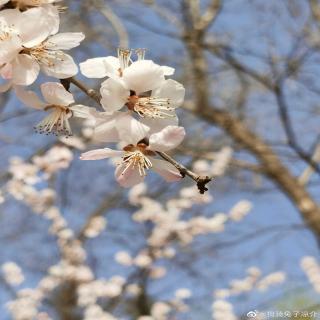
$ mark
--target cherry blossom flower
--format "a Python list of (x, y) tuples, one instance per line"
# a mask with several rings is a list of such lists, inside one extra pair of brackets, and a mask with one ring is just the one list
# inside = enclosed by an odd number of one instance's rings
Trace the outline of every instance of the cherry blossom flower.
[(17, 96), (27, 105), (33, 108), (50, 112), (50, 114), (46, 117), (37, 125), (35, 127), (36, 132), (40, 133), (60, 135), (64, 135), (69, 136), (73, 134), (68, 120), (72, 117), (86, 118), (91, 117), (91, 108), (82, 105), (74, 104), (75, 102), (73, 96), (60, 83), (48, 82), (41, 85), (41, 91), (46, 102), (41, 101), (33, 91), (27, 91), (22, 88), (24, 87), (17, 87), (16, 90)]
[(61, 50), (68, 50), (77, 46), (84, 38), (83, 33), (57, 33), (59, 21), (54, 21), (48, 18), (47, 10), (41, 7), (30, 9), (24, 12), (13, 9), (4, 10), (0, 12), (0, 23), (1, 27), (0, 38), (0, 74), (2, 78), (11, 81), (12, 84), (19, 85), (30, 85), (35, 81), (39, 73), (40, 69), (47, 75), (62, 79), (75, 75), (79, 71), (71, 56)]
[[(160, 79), (164, 79), (161, 75), (158, 66), (162, 71), (162, 76), (169, 76), (174, 73), (174, 69), (170, 67), (164, 66), (159, 66), (154, 63), (150, 60), (145, 60), (145, 49), (140, 49), (134, 50), (137, 56), (137, 61), (133, 62), (131, 58), (133, 50), (129, 49), (118, 48), (118, 57), (111, 56), (105, 57), (100, 57), (88, 59), (80, 64), (81, 73), (85, 76), (89, 78), (103, 78), (108, 77), (116, 79), (122, 78), (123, 76), (130, 77), (131, 69), (135, 69), (138, 65), (138, 68), (142, 66), (148, 66), (152, 68), (160, 74)], [(146, 72), (150, 72), (150, 70), (146, 70)]]
[(185, 131), (183, 127), (169, 126), (157, 133), (152, 134), (147, 140), (146, 138), (149, 128), (131, 117), (126, 120), (121, 122), (120, 135), (121, 141), (124, 141), (125, 146), (122, 151), (118, 150), (113, 150), (108, 148), (92, 150), (81, 155), (81, 160), (98, 160), (112, 157), (121, 158), (121, 160), (117, 165), (115, 176), (119, 184), (124, 187), (131, 187), (143, 181), (149, 169), (152, 169), (163, 177), (167, 182), (177, 181), (181, 179), (180, 173), (173, 165), (166, 161), (162, 160), (156, 158), (157, 152), (164, 152), (172, 149), (178, 146), (182, 141), (185, 135)]
[(102, 97), (101, 102), (106, 112), (113, 112), (118, 111), (125, 106), (130, 110), (134, 112), (144, 119), (144, 123), (153, 128), (158, 127), (153, 131), (158, 131), (169, 125), (178, 125), (178, 120), (174, 111), (178, 107), (183, 103), (185, 92), (184, 87), (179, 83), (173, 80), (165, 80), (165, 75), (171, 75), (174, 69), (158, 65), (150, 60), (144, 60), (144, 51), (140, 50), (138, 54), (138, 60), (131, 63), (131, 50), (126, 50), (120, 49), (118, 52), (118, 58), (110, 56), (105, 58), (98, 58), (90, 59), (80, 64), (81, 72), (86, 76), (92, 78), (102, 78), (108, 76), (109, 78), (102, 83), (100, 91)]

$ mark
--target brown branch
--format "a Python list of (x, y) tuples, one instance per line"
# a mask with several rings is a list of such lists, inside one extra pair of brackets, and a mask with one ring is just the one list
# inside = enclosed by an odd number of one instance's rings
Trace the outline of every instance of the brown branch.
[[(161, 157), (176, 167), (179, 171), (182, 177), (188, 176), (196, 182), (200, 194), (204, 194), (209, 189), (205, 186), (213, 179), (208, 176), (200, 176), (191, 171), (171, 157), (163, 152), (157, 152)], [(64, 86), (68, 89), (71, 82), (91, 98), (93, 99), (101, 106), (100, 100), (101, 98), (99, 94), (95, 90), (87, 88), (84, 84), (72, 77), (61, 81)]]
[(101, 106), (100, 99), (101, 101), (101, 97), (100, 96), (94, 89), (88, 88), (81, 82), (73, 77), (70, 78), (61, 80), (60, 80), (63, 85), (68, 86), (68, 82), (69, 84), (71, 83), (77, 87), (82, 91), (88, 96), (94, 100)]
[[(263, 169), (263, 173), (281, 189), (289, 198), (299, 211), (305, 223), (314, 233), (318, 241), (320, 241), (320, 208), (318, 204), (309, 192), (300, 184), (298, 180), (282, 162), (276, 153), (259, 135), (252, 131), (240, 120), (236, 118), (228, 111), (218, 108), (212, 104), (209, 98), (208, 85), (209, 81), (208, 76), (208, 65), (203, 46), (203, 37), (197, 37), (197, 33), (193, 30), (189, 30), (191, 36), (188, 38), (184, 37), (186, 41), (186, 46), (190, 57), (192, 70), (194, 77), (195, 100), (194, 107), (190, 110), (204, 120), (221, 128), (231, 137), (254, 155)], [(265, 81), (264, 77), (254, 74), (256, 79), (267, 87), (271, 84)], [(199, 87), (199, 83), (204, 84), (204, 87)], [(236, 68), (237, 70), (242, 71), (242, 68)], [(190, 26), (185, 27), (190, 29)]]
[(208, 176), (201, 176), (196, 174), (178, 162), (170, 156), (167, 154), (163, 152), (157, 152), (161, 157), (167, 161), (175, 166), (179, 171), (182, 177), (188, 176), (196, 182), (199, 190), (200, 194), (204, 194), (209, 189), (205, 186), (213, 179)]

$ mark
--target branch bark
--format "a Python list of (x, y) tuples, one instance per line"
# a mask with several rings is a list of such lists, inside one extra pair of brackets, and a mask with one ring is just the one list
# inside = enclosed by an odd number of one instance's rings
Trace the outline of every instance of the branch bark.
[[(301, 185), (298, 180), (282, 162), (274, 150), (257, 134), (249, 130), (247, 126), (240, 120), (231, 115), (228, 111), (220, 109), (210, 104), (208, 89), (208, 66), (204, 51), (203, 44), (205, 35), (189, 24), (185, 26), (188, 37), (184, 35), (183, 38), (187, 40), (186, 45), (191, 62), (191, 66), (194, 77), (194, 107), (191, 111), (204, 120), (213, 124), (221, 128), (231, 137), (257, 158), (263, 170), (264, 175), (276, 184), (287, 196), (299, 211), (305, 223), (313, 231), (318, 241), (320, 238), (320, 208), (304, 186)], [(264, 78), (258, 76), (257, 79), (267, 87), (271, 87), (270, 83), (266, 82)]]

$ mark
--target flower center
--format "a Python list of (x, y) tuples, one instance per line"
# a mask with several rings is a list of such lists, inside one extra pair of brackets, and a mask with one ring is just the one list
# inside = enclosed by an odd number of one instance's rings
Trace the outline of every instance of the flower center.
[(155, 155), (154, 154), (154, 152), (147, 150), (147, 146), (148, 145), (143, 142), (142, 143), (138, 143), (136, 146), (131, 144), (123, 148), (124, 151), (126, 151), (124, 156), (122, 157), (123, 159), (123, 163), (126, 164), (125, 168), (122, 173), (123, 174), (130, 168), (134, 170), (134, 169), (138, 168), (140, 176), (146, 176), (146, 170), (148, 170), (152, 167), (152, 163), (151, 162), (147, 156)]
[(25, 48), (19, 53), (27, 54), (34, 58), (37, 62), (47, 66), (48, 67), (53, 67), (55, 64), (57, 60), (63, 61), (64, 59), (64, 55), (62, 51), (58, 50), (52, 50), (47, 48), (45, 44), (41, 44), (37, 46), (32, 48)]
[(174, 115), (170, 112), (175, 110), (170, 104), (170, 99), (166, 98), (148, 97), (141, 97), (134, 94), (128, 98), (128, 102), (126, 104), (129, 110), (135, 111), (138, 115), (142, 117), (153, 118), (162, 118), (160, 119), (174, 117)]
[(46, 117), (36, 126), (34, 128), (37, 133), (49, 135), (49, 134), (53, 134), (57, 136), (63, 135), (64, 136), (71, 136), (72, 134), (71, 128), (68, 120), (72, 117), (72, 111), (68, 107), (64, 106), (53, 105), (49, 105), (43, 110), (47, 111), (52, 110), (50, 114)]

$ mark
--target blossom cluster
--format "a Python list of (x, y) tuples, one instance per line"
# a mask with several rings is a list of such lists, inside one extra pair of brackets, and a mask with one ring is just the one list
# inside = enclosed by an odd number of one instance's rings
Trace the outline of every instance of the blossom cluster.
[[(117, 57), (112, 56), (89, 59), (80, 64), (81, 73), (86, 77), (103, 79), (100, 90), (100, 96), (97, 101), (104, 110), (100, 112), (91, 106), (86, 106), (76, 103), (74, 96), (69, 91), (69, 86), (62, 79), (69, 79), (78, 73), (78, 67), (71, 56), (64, 52), (78, 46), (84, 38), (84, 34), (76, 32), (59, 32), (61, 7), (58, 0), (6, 0), (0, 2), (1, 7), (0, 14), (0, 75), (4, 83), (0, 86), (0, 91), (4, 92), (12, 88), (20, 100), (30, 107), (50, 113), (35, 128), (36, 132), (66, 136), (72, 136), (70, 119), (74, 117), (90, 119), (94, 122), (94, 141), (102, 143), (116, 143), (119, 147), (119, 151), (108, 148), (92, 150), (81, 155), (81, 160), (98, 160), (108, 158), (114, 158), (117, 164), (114, 176), (122, 187), (131, 187), (143, 181), (149, 169), (153, 170), (169, 182), (177, 181), (182, 178), (179, 170), (168, 161), (161, 159), (161, 152), (166, 152), (175, 148), (181, 143), (185, 135), (184, 127), (178, 126), (178, 118), (174, 110), (183, 103), (185, 92), (183, 85), (167, 77), (174, 74), (174, 69), (167, 66), (161, 66), (145, 58), (145, 49), (132, 50), (119, 48)], [(41, 70), (46, 76), (55, 78), (61, 81), (41, 83), (40, 87), (43, 99), (40, 99), (36, 92), (25, 88), (35, 83)]]

